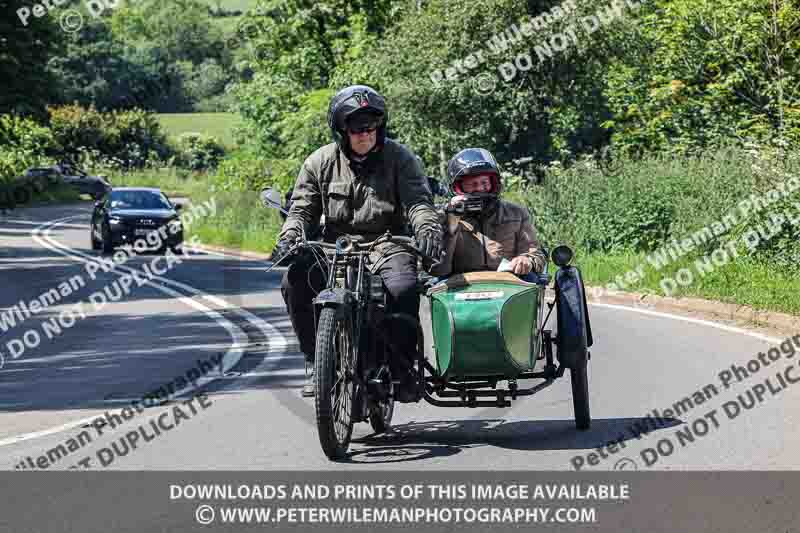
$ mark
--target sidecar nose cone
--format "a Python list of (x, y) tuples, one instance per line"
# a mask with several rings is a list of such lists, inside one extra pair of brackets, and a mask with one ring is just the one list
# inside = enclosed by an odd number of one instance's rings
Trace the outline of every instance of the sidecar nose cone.
[(574, 255), (572, 250), (568, 246), (562, 245), (555, 248), (552, 253), (551, 256), (553, 262), (560, 267), (568, 266)]

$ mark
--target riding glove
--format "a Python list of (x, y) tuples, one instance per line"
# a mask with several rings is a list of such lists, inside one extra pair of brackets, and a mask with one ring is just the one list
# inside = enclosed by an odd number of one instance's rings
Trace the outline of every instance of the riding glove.
[(435, 260), (439, 259), (443, 251), (442, 244), (442, 233), (440, 229), (433, 229), (429, 227), (420, 231), (416, 238), (418, 247), (420, 251)]
[(271, 255), (271, 259), (273, 263), (284, 261), (289, 254), (292, 244), (288, 239), (280, 239), (276, 244), (273, 250)]

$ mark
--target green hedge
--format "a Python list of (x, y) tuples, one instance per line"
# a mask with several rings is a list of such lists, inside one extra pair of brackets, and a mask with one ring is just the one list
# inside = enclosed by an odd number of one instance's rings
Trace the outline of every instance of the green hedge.
[(217, 167), (225, 152), (223, 147), (219, 140), (212, 136), (199, 133), (187, 132), (180, 135), (177, 140), (177, 145), (178, 153), (176, 162), (181, 166), (193, 170), (205, 170)]
[(22, 175), (27, 168), (42, 164), (55, 147), (55, 143), (51, 131), (32, 120), (12, 115), (0, 115), (0, 183), (10, 183), (16, 178)]
[(139, 168), (145, 166), (148, 161), (168, 158), (171, 154), (166, 136), (161, 130), (160, 125), (153, 113), (140, 110), (100, 112), (93, 107), (87, 108), (75, 105), (48, 108), (50, 116), (50, 126), (56, 143), (63, 154), (79, 159), (88, 154), (92, 157), (98, 157), (111, 166), (117, 166), (121, 168)]
[[(580, 252), (650, 252), (672, 239), (682, 239), (722, 218), (751, 194), (759, 195), (792, 175), (800, 175), (800, 158), (791, 153), (763, 149), (752, 151), (736, 149), (722, 149), (697, 157), (652, 156), (639, 160), (624, 158), (608, 163), (585, 159), (566, 169), (557, 164), (548, 168), (542, 184), (509, 190), (509, 197), (530, 207), (543, 240), (550, 245), (566, 243)], [(758, 250), (762, 258), (775, 259), (779, 253), (786, 263), (800, 251), (799, 239), (789, 231), (780, 238), (773, 239)], [(765, 210), (751, 219), (741, 221), (726, 235), (710, 241), (699, 252), (709, 251), (725, 240), (735, 238), (765, 217), (770, 210)]]

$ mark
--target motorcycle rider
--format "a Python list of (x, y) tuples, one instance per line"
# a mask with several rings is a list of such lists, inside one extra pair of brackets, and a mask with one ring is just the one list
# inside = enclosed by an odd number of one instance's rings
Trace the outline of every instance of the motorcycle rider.
[(548, 259), (541, 249), (526, 208), (499, 198), (502, 188), (499, 166), (491, 153), (483, 148), (468, 148), (459, 152), (448, 162), (447, 173), (451, 192), (455, 195), (445, 208), (445, 219), (444, 255), (440, 263), (434, 266), (430, 273), (440, 276), (475, 271), (496, 270), (504, 258), (511, 261), (510, 268), (516, 275), (525, 276), (532, 272), (542, 272)]
[[(426, 254), (437, 257), (441, 254), (442, 229), (440, 219), (433, 205), (428, 183), (419, 161), (407, 147), (386, 137), (388, 113), (384, 98), (375, 90), (365, 85), (354, 85), (340, 90), (330, 101), (327, 121), (335, 141), (320, 148), (305, 160), (294, 186), (289, 213), (285, 221), (273, 254), (273, 261), (280, 260), (301, 234), (311, 235), (319, 229), (321, 215), (325, 217), (322, 239), (332, 242), (342, 234), (358, 236), (370, 242), (389, 230), (395, 235), (405, 234), (406, 222), (410, 223), (419, 248)], [(325, 286), (326, 274), (317, 262), (299, 259), (291, 265), (282, 279), (282, 293), (291, 321), (307, 363), (314, 365), (316, 326), (312, 300)], [(398, 245), (386, 243), (376, 247), (372, 270), (382, 277), (387, 292), (389, 312), (405, 312), (418, 319), (419, 297), (416, 291), (417, 256)], [(392, 374), (401, 378), (400, 393), (408, 380), (417, 378), (409, 374), (410, 362), (393, 360)], [(303, 386), (303, 396), (313, 396), (313, 373)], [(402, 338), (415, 339), (407, 354), (416, 348), (416, 335), (405, 333)]]

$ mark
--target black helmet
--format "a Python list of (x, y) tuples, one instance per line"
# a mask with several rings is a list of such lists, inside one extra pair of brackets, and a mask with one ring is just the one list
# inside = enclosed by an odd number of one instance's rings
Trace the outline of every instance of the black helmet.
[(493, 185), (492, 194), (495, 196), (499, 195), (502, 189), (500, 177), (500, 169), (494, 157), (488, 150), (480, 148), (468, 148), (459, 152), (448, 162), (447, 171), (449, 186), (452, 193), (457, 194), (464, 194), (460, 187), (460, 180), (465, 177), (483, 174), (491, 174), (493, 177)]
[(346, 132), (347, 121), (355, 115), (365, 113), (376, 115), (381, 119), (376, 138), (376, 148), (381, 148), (385, 144), (386, 129), (388, 114), (383, 96), (370, 87), (363, 85), (354, 85), (345, 88), (338, 92), (331, 100), (328, 113), (328, 124), (332, 132), (334, 140), (348, 156), (350, 152), (349, 137)]

